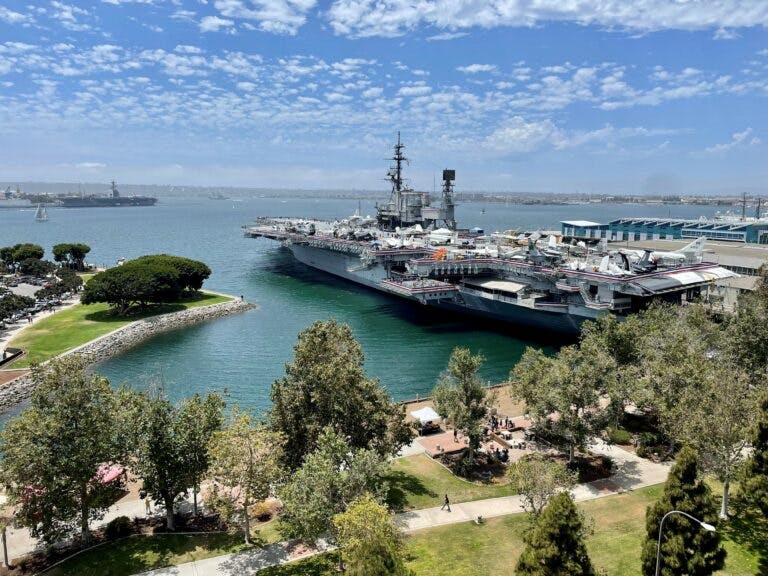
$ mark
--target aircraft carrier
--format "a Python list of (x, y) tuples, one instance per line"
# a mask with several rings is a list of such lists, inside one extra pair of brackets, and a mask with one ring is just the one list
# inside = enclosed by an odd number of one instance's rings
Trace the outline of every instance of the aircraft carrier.
[(244, 226), (246, 236), (280, 241), (301, 263), (361, 285), (429, 306), (558, 333), (579, 333), (582, 322), (610, 313), (622, 317), (642, 309), (655, 300), (678, 303), (719, 295), (718, 281), (738, 274), (703, 259), (705, 238), (700, 238), (673, 253), (647, 250), (609, 250), (605, 241), (591, 247), (583, 243), (565, 243), (559, 235), (503, 233), (484, 234), (479, 230), (459, 230), (456, 225), (454, 195), (455, 170), (443, 170), (442, 199), (440, 206), (431, 206), (429, 194), (411, 190), (403, 180), (404, 148), (399, 135), (387, 176), (393, 187), (388, 203), (377, 207), (376, 218), (357, 215), (338, 221), (292, 218), (259, 218), (254, 226)]

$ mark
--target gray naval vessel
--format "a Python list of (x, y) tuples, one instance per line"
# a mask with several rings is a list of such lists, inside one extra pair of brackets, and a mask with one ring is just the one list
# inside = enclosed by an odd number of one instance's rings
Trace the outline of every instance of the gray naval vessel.
[(484, 317), (545, 331), (578, 334), (582, 323), (610, 313), (622, 317), (647, 307), (654, 300), (680, 303), (717, 295), (717, 281), (738, 275), (703, 259), (704, 237), (675, 252), (621, 249), (609, 250), (605, 241), (590, 247), (581, 242), (566, 242), (557, 234), (503, 232), (490, 234), (456, 228), (454, 197), (455, 170), (443, 171), (441, 205), (432, 207), (429, 194), (412, 190), (403, 179), (403, 166), (407, 161), (399, 133), (387, 178), (393, 186), (388, 203), (378, 206), (375, 219), (358, 214), (335, 222), (312, 219), (263, 217), (244, 229), (245, 236), (279, 241), (303, 264), (373, 289), (433, 307)]

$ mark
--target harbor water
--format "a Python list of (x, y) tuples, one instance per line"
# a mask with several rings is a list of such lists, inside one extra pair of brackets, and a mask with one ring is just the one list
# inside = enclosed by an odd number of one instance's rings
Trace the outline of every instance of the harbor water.
[[(88, 262), (112, 267), (120, 257), (128, 259), (146, 254), (169, 253), (204, 260), (214, 272), (205, 287), (243, 297), (259, 306), (254, 311), (159, 336), (95, 367), (115, 384), (125, 383), (138, 389), (159, 382), (174, 400), (213, 389), (226, 390), (230, 400), (260, 412), (268, 407), (270, 384), (282, 375), (298, 333), (316, 320), (332, 318), (350, 325), (365, 354), (367, 372), (380, 380), (396, 400), (429, 394), (455, 346), (466, 346), (486, 356), (482, 377), (492, 383), (505, 379), (528, 345), (553, 351), (562, 343), (547, 335), (532, 337), (523, 329), (480, 322), (470, 317), (449, 315), (350, 284), (296, 263), (289, 252), (274, 242), (243, 238), (241, 227), (259, 216), (300, 216), (340, 219), (358, 208), (358, 200), (287, 198), (257, 198), (230, 200), (161, 198), (155, 207), (48, 209), (48, 222), (34, 222), (35, 208), (0, 210), (0, 247), (29, 241), (43, 246), (49, 259), (54, 243), (83, 242), (91, 246)], [(714, 206), (584, 204), (563, 206), (470, 203), (457, 206), (457, 219), (462, 227), (482, 227), (488, 232), (499, 230), (559, 229), (561, 220), (591, 220), (601, 222), (624, 216), (695, 218), (714, 215)], [(360, 203), (362, 214), (375, 213), (373, 200)]]

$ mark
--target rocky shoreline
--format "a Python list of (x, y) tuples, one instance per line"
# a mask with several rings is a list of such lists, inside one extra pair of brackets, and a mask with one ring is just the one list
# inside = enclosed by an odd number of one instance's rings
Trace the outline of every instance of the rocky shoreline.
[[(73, 354), (80, 354), (90, 366), (122, 352), (157, 334), (186, 327), (203, 322), (253, 309), (255, 305), (236, 298), (226, 302), (204, 306), (143, 318), (62, 354), (62, 356)], [(0, 414), (30, 397), (34, 385), (30, 374), (26, 374), (0, 387)]]

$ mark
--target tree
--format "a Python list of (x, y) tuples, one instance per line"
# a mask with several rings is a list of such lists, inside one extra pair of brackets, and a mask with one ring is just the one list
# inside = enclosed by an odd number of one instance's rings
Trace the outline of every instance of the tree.
[(189, 475), (188, 483), (193, 489), (193, 506), (194, 514), (198, 515), (197, 496), (201, 482), (210, 465), (209, 446), (212, 437), (216, 431), (220, 430), (223, 424), (223, 412), (225, 403), (222, 397), (215, 393), (209, 393), (203, 399), (199, 394), (195, 394), (181, 405), (178, 416), (181, 440), (186, 457), (186, 461)]
[(43, 278), (54, 271), (56, 267), (54, 264), (48, 261), (32, 258), (27, 258), (19, 263), (19, 272), (39, 278)]
[(333, 540), (336, 536), (333, 517), (346, 510), (353, 501), (367, 492), (377, 494), (386, 465), (382, 457), (373, 450), (354, 448), (340, 435), (327, 426), (320, 434), (316, 449), (308, 455), (300, 468), (294, 472), (290, 480), (280, 491), (280, 498), (284, 505), (283, 523), (285, 535), (289, 537), (298, 537), (310, 542), (325, 534)]
[(12, 247), (12, 255), (13, 263), (18, 264), (28, 259), (34, 259), (39, 260), (43, 258), (44, 254), (44, 249), (39, 245), (28, 243), (21, 244), (17, 244)]
[(185, 440), (180, 423), (180, 411), (158, 390), (140, 395), (134, 407), (137, 441), (133, 464), (136, 474), (143, 479), (144, 488), (152, 499), (165, 505), (167, 528), (171, 531), (175, 529), (174, 506), (177, 501), (186, 494), (190, 477)]
[(719, 517), (724, 519), (728, 518), (729, 486), (744, 458), (745, 450), (751, 438), (752, 425), (757, 415), (757, 404), (754, 389), (747, 374), (738, 367), (726, 362), (712, 360), (704, 373), (698, 386), (694, 389), (682, 390), (678, 402), (684, 414), (680, 414), (679, 439), (697, 449), (703, 469), (716, 475), (723, 484), (723, 493)]
[(108, 269), (93, 276), (85, 286), (81, 300), (86, 304), (101, 302), (107, 302), (118, 314), (125, 315), (134, 304), (144, 309), (151, 303), (174, 302), (181, 296), (181, 289), (178, 279), (178, 272), (172, 267), (158, 263), (145, 262), (139, 263), (132, 261), (120, 266)]
[(455, 427), (468, 437), (469, 441), (468, 462), (473, 463), (474, 453), (479, 447), (482, 434), (481, 424), (487, 412), (486, 391), (477, 373), (485, 359), (480, 355), (473, 355), (469, 349), (458, 347), (452, 351), (447, 368), (433, 392), (436, 407), (441, 416), (451, 418)]
[(274, 431), (282, 433), (286, 439), (284, 462), (290, 470), (299, 467), (306, 454), (314, 449), (322, 430), (328, 425), (348, 440), (352, 448), (371, 448), (382, 455), (392, 455), (411, 440), (412, 432), (404, 420), (404, 409), (391, 402), (386, 391), (376, 380), (368, 378), (365, 373), (363, 354), (349, 327), (332, 321), (317, 321), (299, 334), (292, 362), (286, 364), (285, 376), (273, 383), (271, 391), (272, 407), (269, 412), (269, 425)]
[[(648, 508), (646, 515), (646, 538), (642, 551), (642, 570), (644, 575), (652, 576), (655, 572), (660, 523), (665, 514), (673, 510), (685, 512), (704, 522), (715, 525), (717, 521), (717, 505), (709, 488), (698, 474), (698, 456), (694, 448), (684, 447), (680, 452), (666, 482), (664, 492), (660, 500)], [(681, 515), (674, 514), (668, 517), (665, 522), (661, 540), (661, 574), (667, 576), (685, 574), (708, 576), (723, 567), (726, 553), (721, 544), (720, 533), (705, 530), (697, 523)]]
[(399, 531), (393, 523), (393, 516), (384, 505), (380, 504), (368, 493), (350, 503), (345, 512), (337, 514), (333, 519), (333, 524), (338, 537), (338, 543), (347, 566), (347, 573), (353, 576), (407, 576), (412, 573), (405, 568), (402, 556), (402, 543)]
[(214, 433), (212, 439), (210, 448), (211, 470), (213, 485), (211, 503), (224, 517), (230, 520), (236, 517), (242, 518), (245, 543), (250, 544), (250, 525), (249, 508), (252, 504), (265, 500), (270, 494), (271, 486), (279, 479), (281, 471), (279, 463), (283, 439), (279, 434), (268, 430), (262, 426), (253, 424), (249, 415), (233, 409), (231, 421), (227, 427)]
[(62, 243), (53, 246), (52, 251), (55, 262), (60, 262), (76, 270), (83, 270), (85, 257), (89, 253), (91, 249), (88, 245), (80, 243)]
[(7, 291), (0, 291), (0, 321), (11, 316), (15, 313), (34, 306), (35, 302), (35, 298), (17, 295)]
[(540, 516), (533, 529), (526, 539), (526, 547), (519, 558), (516, 570), (517, 576), (591, 576), (595, 574), (583, 540), (584, 524), (581, 516), (569, 494), (562, 492), (552, 498)]
[(743, 492), (748, 500), (752, 502), (761, 510), (764, 515), (768, 517), (768, 392), (764, 392), (760, 398), (758, 419), (753, 433), (752, 444), (753, 452), (746, 465)]
[(182, 290), (197, 291), (202, 287), (204, 281), (210, 276), (211, 272), (210, 268), (202, 262), (182, 257), (163, 254), (159, 255), (150, 255), (137, 258), (134, 262), (160, 264), (173, 268), (179, 274), (179, 283)]
[(548, 358), (539, 350), (528, 348), (510, 375), (512, 397), (525, 401), (528, 411), (535, 421), (537, 427), (564, 439), (568, 447), (569, 461), (573, 460), (575, 450), (584, 448), (587, 439), (601, 431), (609, 417), (609, 410), (600, 403), (601, 397), (607, 395), (615, 383), (616, 363), (606, 352), (597, 346), (582, 343), (582, 346), (569, 346), (562, 348), (556, 358)]
[(52, 361), (44, 367), (33, 366), (32, 377), (35, 385), (31, 400), (31, 406), (9, 422), (0, 435), (0, 453), (2, 457), (2, 477), (8, 486), (11, 500), (18, 505), (17, 517), (34, 535), (51, 544), (79, 529), (83, 541), (89, 540), (89, 521), (101, 518), (111, 503), (110, 499), (120, 487), (119, 483), (101, 483), (102, 465), (125, 461), (125, 452), (118, 433), (117, 418), (118, 406), (109, 382), (101, 376), (86, 373), (84, 361), (79, 356), (74, 355)]
[(522, 507), (535, 518), (539, 516), (546, 506), (549, 500), (557, 493), (571, 490), (576, 484), (578, 475), (559, 462), (548, 460), (539, 456), (533, 455), (520, 460), (509, 467), (508, 474), (516, 493), (522, 497)]

